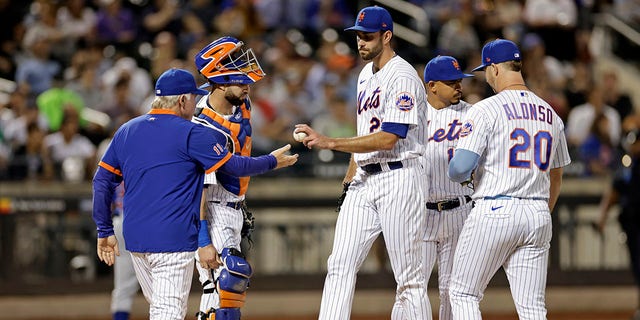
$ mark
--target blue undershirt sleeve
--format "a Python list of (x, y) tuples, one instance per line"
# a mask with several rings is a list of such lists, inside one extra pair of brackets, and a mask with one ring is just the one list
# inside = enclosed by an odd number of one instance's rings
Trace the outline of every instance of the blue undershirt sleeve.
[(403, 139), (406, 138), (408, 130), (409, 130), (409, 124), (402, 123), (384, 122), (383, 121), (381, 128), (382, 131), (394, 134)]
[(111, 207), (114, 198), (115, 190), (122, 181), (122, 177), (115, 174), (99, 166), (93, 178), (93, 205), (92, 216), (97, 228), (97, 235), (99, 238), (103, 238), (114, 235)]
[(257, 157), (251, 157), (239, 156), (234, 154), (225, 164), (221, 166), (218, 170), (227, 174), (237, 177), (253, 176), (261, 174), (273, 169), (276, 167), (277, 163), (275, 156), (269, 154)]
[(477, 154), (471, 151), (463, 149), (457, 149), (452, 159), (449, 164), (448, 171), (448, 175), (450, 179), (455, 182), (462, 182), (467, 180), (470, 178), (472, 171), (476, 168), (480, 156)]

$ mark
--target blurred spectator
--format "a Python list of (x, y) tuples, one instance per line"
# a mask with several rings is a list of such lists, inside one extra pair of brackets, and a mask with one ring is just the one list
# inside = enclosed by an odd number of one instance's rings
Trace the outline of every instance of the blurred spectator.
[(479, 32), (484, 32), (481, 36), (488, 39), (493, 38), (500, 37), (514, 41), (521, 39), (524, 28), (522, 17), (523, 11), (523, 6), (521, 1), (505, 0), (495, 0), (493, 1), (479, 1), (475, 2), (476, 10), (478, 14), (478, 25), (483, 26)]
[(625, 119), (630, 115), (635, 113), (631, 98), (625, 93), (621, 92), (619, 85), (618, 76), (614, 70), (605, 70), (602, 75), (602, 82), (604, 93), (605, 103), (611, 106), (618, 111), (621, 119)]
[[(38, 96), (36, 101), (39, 111), (47, 121), (50, 131), (53, 132), (60, 130), (65, 113), (65, 109), (71, 107), (75, 109), (81, 115), (84, 108), (84, 104), (81, 97), (72, 91), (61, 88), (51, 88)], [(81, 125), (85, 125), (86, 121), (81, 119)]]
[(566, 128), (567, 134), (567, 141), (574, 146), (581, 146), (587, 139), (596, 119), (601, 115), (605, 117), (608, 121), (608, 130), (604, 133), (613, 146), (617, 146), (620, 141), (621, 126), (620, 117), (615, 109), (605, 104), (603, 88), (597, 85), (591, 89), (587, 103), (578, 106), (572, 109), (570, 113)]
[(187, 10), (190, 12), (199, 20), (201, 24), (205, 29), (205, 34), (209, 35), (215, 32), (215, 22), (214, 17), (220, 12), (219, 7), (219, 1), (202, 0), (188, 0)]
[(136, 20), (137, 19), (132, 10), (123, 6), (121, 0), (97, 0), (100, 6), (97, 13), (96, 32), (96, 37), (99, 44), (106, 45), (114, 45), (118, 50), (122, 50), (130, 54), (134, 53), (134, 42), (138, 34), (138, 28)]
[(41, 152), (45, 135), (45, 131), (40, 128), (37, 123), (32, 122), (27, 125), (26, 132), (26, 140), (24, 144), (18, 146), (13, 152), (13, 156), (9, 164), (8, 171), (8, 179), (11, 180), (33, 180), (32, 181), (41, 179), (43, 175), (43, 161)]
[(55, 1), (42, 0), (40, 1), (35, 1), (31, 4), (30, 17), (34, 20), (26, 23), (26, 30), (23, 42), (23, 47), (28, 48), (41, 38), (45, 38), (51, 43), (51, 54), (59, 63), (66, 63), (69, 61), (71, 52), (68, 51), (64, 43), (65, 35), (62, 30), (58, 28), (56, 18), (57, 10), (57, 5)]
[(575, 0), (525, 0), (524, 9), (524, 20), (530, 32), (534, 32), (542, 38), (546, 46), (548, 54), (557, 58), (562, 61), (572, 61), (576, 55), (576, 32), (578, 12)]
[(176, 37), (171, 32), (160, 32), (155, 37), (153, 44), (153, 54), (151, 60), (151, 65), (150, 72), (152, 79), (156, 79), (165, 71), (173, 67), (179, 67), (174, 64), (178, 58)]
[(56, 24), (63, 37), (60, 50), (64, 52), (65, 63), (68, 63), (72, 55), (78, 48), (80, 42), (84, 43), (90, 43), (95, 41), (95, 28), (97, 19), (95, 11), (90, 7), (86, 5), (85, 0), (65, 0), (63, 5), (57, 11), (56, 20)]
[(186, 48), (188, 48), (195, 42), (205, 36), (206, 28), (197, 16), (185, 6), (185, 0), (152, 0), (145, 8), (142, 13), (142, 27), (144, 31), (144, 38), (148, 41), (153, 41), (159, 33), (166, 31), (174, 35), (178, 40), (178, 50), (182, 50), (182, 54), (186, 54)]
[(461, 10), (442, 26), (437, 38), (438, 54), (445, 55), (456, 56), (463, 68), (468, 65), (467, 59), (472, 52), (476, 52), (480, 50), (480, 41), (474, 27), (474, 14), (471, 1), (461, 0)]
[[(599, 219), (596, 224), (598, 231), (603, 235), (606, 228), (610, 211), (615, 204), (620, 204), (618, 219), (621, 228), (625, 234), (631, 269), (634, 278), (637, 294), (640, 294), (640, 197), (637, 197), (640, 193), (640, 117), (633, 115), (624, 119), (627, 135), (623, 142), (626, 155), (626, 160), (622, 162), (617, 171), (611, 184), (604, 193), (601, 199), (599, 208), (600, 212)], [(636, 311), (631, 320), (640, 320), (640, 299), (636, 303)]]
[(48, 128), (48, 122), (39, 112), (33, 101), (28, 99), (26, 95), (18, 89), (10, 95), (10, 100), (6, 107), (10, 109), (13, 113), (10, 121), (4, 122), (0, 127), (3, 129), (2, 134), (4, 136), (5, 140), (13, 150), (22, 147), (27, 143), (28, 137), (28, 127), (34, 124), (42, 131), (47, 132)]
[(99, 109), (108, 114), (114, 123), (122, 123), (121, 119), (130, 119), (140, 114), (138, 111), (139, 105), (132, 99), (131, 88), (131, 79), (129, 73), (123, 73), (117, 80), (109, 99), (105, 99), (105, 103)]
[(590, 65), (583, 62), (574, 62), (567, 74), (567, 82), (565, 86), (564, 93), (567, 98), (567, 101), (570, 108), (586, 103), (589, 92), (594, 82), (593, 73)]
[(541, 37), (534, 33), (527, 33), (523, 38), (521, 44), (523, 59), (523, 73), (528, 81), (534, 78), (548, 82), (550, 87), (561, 89), (565, 87), (567, 81), (564, 66), (557, 58), (546, 54), (546, 46)]
[(120, 79), (123, 74), (128, 74), (130, 79), (129, 88), (131, 103), (135, 105), (140, 105), (148, 96), (152, 94), (152, 80), (148, 71), (139, 67), (134, 59), (130, 57), (121, 57), (116, 62), (113, 67), (106, 71), (102, 76), (102, 80), (105, 87), (105, 96), (107, 99), (111, 99), (116, 82)]
[(22, 60), (18, 62), (15, 79), (19, 87), (23, 87), (32, 96), (36, 96), (45, 91), (53, 86), (54, 77), (61, 72), (61, 65), (50, 57), (52, 44), (48, 34), (44, 29), (32, 28), (27, 33), (23, 41), (23, 47), (26, 53)]
[(82, 100), (85, 106), (100, 110), (100, 107), (104, 100), (103, 91), (103, 87), (99, 77), (96, 74), (97, 70), (88, 63), (82, 61), (73, 72), (78, 74), (73, 78), (68, 80), (64, 88), (77, 94)]
[(609, 120), (604, 114), (599, 113), (593, 121), (589, 132), (583, 143), (578, 146), (578, 153), (580, 158), (584, 163), (586, 167), (585, 175), (597, 175), (602, 176), (611, 172), (616, 159), (615, 153), (616, 149), (609, 134), (611, 125)]
[(21, 42), (24, 36), (24, 25), (22, 21), (27, 11), (27, 7), (22, 2), (6, 0), (0, 0), (0, 20), (4, 26), (0, 30), (0, 78), (15, 80), (16, 63), (16, 59)]
[(71, 106), (64, 109), (60, 130), (44, 137), (42, 153), (44, 169), (44, 178), (49, 180), (54, 179), (73, 182), (85, 181), (89, 180), (95, 169), (96, 161), (96, 146), (86, 137), (79, 133), (80, 125), (80, 116), (77, 110)]
[[(264, 31), (264, 27), (262, 18), (267, 16), (263, 13), (259, 15), (254, 5), (252, 0), (229, 0), (223, 2), (222, 8), (222, 12), (215, 17), (215, 26), (219, 33), (239, 38), (245, 39), (261, 35)], [(286, 17), (300, 18), (293, 10), (300, 4), (308, 2), (304, 0), (288, 2), (290, 6), (285, 9), (288, 13)], [(279, 22), (281, 28), (287, 28), (286, 18), (281, 16)], [(302, 19), (305, 18), (303, 13)]]

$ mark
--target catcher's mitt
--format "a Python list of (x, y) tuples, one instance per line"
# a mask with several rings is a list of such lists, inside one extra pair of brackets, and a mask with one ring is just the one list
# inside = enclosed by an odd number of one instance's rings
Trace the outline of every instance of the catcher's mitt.
[(336, 212), (340, 212), (341, 207), (346, 197), (346, 195), (350, 185), (350, 182), (345, 182), (347, 183), (343, 183), (343, 190), (341, 194), (338, 198), (337, 201), (337, 205)]
[(247, 209), (246, 201), (242, 204), (241, 210), (243, 214), (243, 225), (241, 231), (241, 236), (242, 238), (246, 238), (249, 244), (251, 245), (253, 244), (252, 235), (253, 230), (254, 232), (255, 226), (254, 224), (255, 220), (253, 214)]

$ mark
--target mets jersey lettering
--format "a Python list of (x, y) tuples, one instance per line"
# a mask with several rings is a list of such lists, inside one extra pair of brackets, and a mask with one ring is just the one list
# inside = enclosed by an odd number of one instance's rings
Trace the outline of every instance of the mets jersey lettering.
[(447, 199), (457, 198), (463, 195), (472, 195), (472, 189), (462, 186), (458, 183), (451, 181), (446, 174), (449, 163), (453, 157), (454, 153), (463, 125), (461, 119), (466, 119), (465, 115), (471, 108), (471, 104), (460, 100), (460, 103), (438, 110), (428, 105), (428, 139), (426, 140), (425, 151), (423, 158), (423, 166), (430, 169), (426, 170), (429, 189), (427, 196), (427, 202), (435, 202)]
[(374, 163), (397, 161), (416, 158), (423, 153), (423, 145), (426, 140), (426, 122), (422, 121), (426, 112), (426, 98), (424, 89), (416, 71), (411, 65), (399, 56), (395, 56), (381, 69), (374, 73), (372, 61), (363, 68), (359, 76), (357, 90), (358, 94), (357, 107), (357, 131), (359, 136), (365, 135), (379, 131), (384, 122), (403, 124), (409, 124), (409, 129), (406, 138), (399, 140), (392, 150), (383, 150), (367, 153), (354, 153), (354, 159), (359, 166)]
[(503, 104), (503, 108), (507, 117), (507, 120), (517, 120), (521, 119), (528, 120), (535, 120), (545, 122), (549, 124), (553, 124), (553, 115), (554, 111), (548, 107), (541, 105), (537, 105), (523, 102), (517, 106), (513, 103), (507, 104)]

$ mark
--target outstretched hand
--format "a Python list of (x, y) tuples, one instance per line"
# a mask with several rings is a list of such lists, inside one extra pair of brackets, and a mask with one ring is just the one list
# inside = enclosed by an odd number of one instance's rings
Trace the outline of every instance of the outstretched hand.
[(97, 252), (99, 259), (111, 267), (115, 262), (115, 255), (120, 256), (117, 239), (114, 234), (110, 236), (105, 238), (97, 238)]
[(298, 159), (298, 154), (289, 155), (288, 152), (291, 148), (292, 145), (288, 144), (284, 146), (269, 153), (274, 156), (277, 160), (277, 164), (275, 169), (279, 169), (281, 168), (290, 166), (296, 163)]

